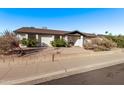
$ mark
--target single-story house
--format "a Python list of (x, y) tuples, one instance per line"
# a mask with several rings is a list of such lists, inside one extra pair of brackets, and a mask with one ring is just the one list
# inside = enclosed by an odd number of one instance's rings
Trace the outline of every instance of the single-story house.
[(83, 33), (79, 31), (70, 31), (54, 30), (45, 28), (41, 29), (32, 27), (23, 27), (14, 31), (17, 35), (17, 37), (21, 40), (24, 38), (28, 39), (29, 38), (34, 38), (40, 43), (37, 45), (42, 46), (51, 46), (51, 43), (49, 42), (53, 41), (58, 38), (62, 38), (69, 43), (70, 43), (74, 46), (76, 46), (83, 47), (83, 46), (85, 42), (85, 40), (87, 40), (91, 38), (96, 37), (96, 35), (94, 34), (87, 33)]

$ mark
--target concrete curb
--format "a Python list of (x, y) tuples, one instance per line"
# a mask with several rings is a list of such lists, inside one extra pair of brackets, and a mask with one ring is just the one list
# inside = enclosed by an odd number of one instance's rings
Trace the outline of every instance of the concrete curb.
[(64, 67), (63, 70), (57, 71), (52, 73), (44, 74), (45, 75), (41, 74), (43, 75), (34, 76), (22, 79), (15, 80), (9, 81), (4, 81), (0, 83), (1, 84), (5, 84), (3, 85), (8, 84), (6, 85), (14, 84), (18, 84), (16, 85), (20, 84), (24, 85), (23, 84), (31, 85), (29, 84), (36, 84), (48, 81), (55, 79), (56, 79), (72, 75), (80, 73), (88, 72), (89, 71), (98, 69), (106, 67), (115, 65), (119, 64), (124, 63), (124, 59), (120, 59), (118, 60), (110, 61), (97, 64), (93, 64), (85, 66), (76, 67), (68, 69), (68, 68), (65, 69)]

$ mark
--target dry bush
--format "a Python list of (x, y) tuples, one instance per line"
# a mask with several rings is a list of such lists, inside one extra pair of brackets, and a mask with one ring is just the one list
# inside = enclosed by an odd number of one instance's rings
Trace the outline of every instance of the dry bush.
[(95, 46), (93, 50), (96, 51), (109, 51), (111, 49), (103, 46), (97, 46), (96, 48)]
[(89, 49), (92, 50), (93, 48), (93, 47), (92, 43), (85, 43), (84, 47), (85, 49)]
[(105, 46), (107, 48), (112, 48), (117, 47), (117, 44), (111, 40), (106, 39), (108, 38), (103, 37), (102, 39), (103, 39), (101, 44), (103, 45), (101, 46)]
[(0, 54), (6, 54), (11, 50), (15, 47), (13, 45), (12, 47), (12, 42), (18, 43), (18, 39), (17, 39), (15, 34), (13, 32), (5, 31), (1, 37), (0, 35)]
[(102, 38), (97, 38), (99, 37), (95, 38), (92, 38), (91, 40), (92, 44), (96, 44), (99, 45), (103, 42), (101, 42), (102, 40)]
[(95, 51), (107, 51), (111, 49), (112, 48), (116, 47), (118, 45), (116, 43), (112, 42), (113, 41), (106, 39), (108, 38), (102, 37), (95, 37), (97, 38), (92, 38), (91, 41), (93, 43), (89, 43), (87, 42), (84, 47), (86, 48), (84, 49), (91, 49)]

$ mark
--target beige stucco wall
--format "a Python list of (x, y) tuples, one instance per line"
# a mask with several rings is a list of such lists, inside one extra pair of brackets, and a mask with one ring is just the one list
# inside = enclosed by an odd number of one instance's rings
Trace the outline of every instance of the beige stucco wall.
[[(72, 36), (74, 35), (70, 36), (66, 35), (67, 36), (61, 36), (60, 34), (60, 38), (62, 38), (66, 40), (64, 41), (70, 42), (74, 42), (74, 46), (76, 46), (83, 47), (84, 39), (84, 37), (82, 36)], [(34, 34), (36, 39), (37, 39), (38, 43), (38, 46), (43, 46), (43, 42), (45, 45), (45, 41), (43, 41), (42, 42), (42, 38), (43, 36), (43, 40), (47, 39), (46, 40), (47, 45), (51, 47), (51, 43), (50, 42), (53, 41), (54, 41), (55, 37), (55, 35), (48, 35), (38, 34)], [(17, 38), (18, 36), (21, 41), (23, 38), (27, 38), (27, 40), (30, 34), (26, 34), (22, 33), (21, 34), (17, 34)], [(49, 45), (48, 43), (49, 42)]]
[(28, 34), (22, 33), (21, 34), (17, 34), (17, 37), (20, 39), (18, 40), (22, 40), (24, 38), (28, 38)]

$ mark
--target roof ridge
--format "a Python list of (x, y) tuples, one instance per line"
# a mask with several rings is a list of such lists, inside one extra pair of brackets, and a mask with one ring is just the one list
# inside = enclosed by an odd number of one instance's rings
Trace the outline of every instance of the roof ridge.
[(51, 29), (47, 28), (47, 29), (42, 28), (30, 27), (22, 27), (16, 30), (23, 29), (30, 29), (43, 30), (47, 30), (56, 31), (69, 32), (71, 31), (58, 30)]

